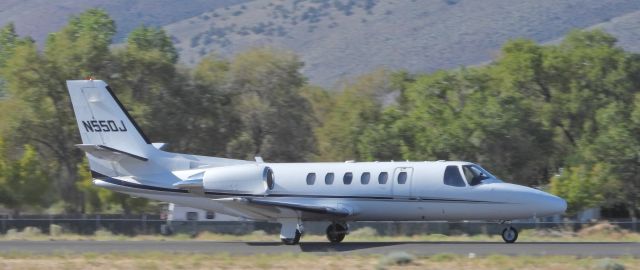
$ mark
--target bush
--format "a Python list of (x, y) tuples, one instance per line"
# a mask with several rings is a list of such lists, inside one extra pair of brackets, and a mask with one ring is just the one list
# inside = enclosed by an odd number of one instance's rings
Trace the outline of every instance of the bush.
[(29, 227), (25, 227), (22, 231), (21, 234), (26, 237), (33, 236), (37, 236), (42, 235), (42, 230), (36, 227), (27, 226)]
[(353, 237), (364, 237), (362, 238), (369, 237), (374, 237), (378, 236), (378, 235), (377, 231), (373, 228), (369, 227), (362, 227), (364, 228), (360, 228), (349, 233), (350, 236)]
[(59, 236), (63, 234), (63, 230), (62, 226), (55, 224), (51, 224), (49, 227), (49, 235), (52, 236)]
[(408, 253), (403, 251), (398, 251), (400, 252), (392, 252), (381, 258), (378, 265), (378, 269), (385, 269), (385, 266), (401, 265), (405, 265), (409, 264), (414, 261), (414, 256)]
[(264, 237), (268, 235), (264, 230), (258, 230), (251, 232), (250, 235), (253, 236), (260, 237)]
[(620, 264), (609, 258), (606, 258), (602, 260), (597, 264), (597, 269), (604, 270), (623, 270), (625, 269), (624, 265)]
[(97, 230), (96, 230), (94, 234), (97, 237), (112, 237), (113, 235), (114, 234), (110, 231), (102, 228)]
[(16, 237), (18, 234), (18, 230), (16, 229), (8, 229), (6, 233), (6, 237), (11, 238)]

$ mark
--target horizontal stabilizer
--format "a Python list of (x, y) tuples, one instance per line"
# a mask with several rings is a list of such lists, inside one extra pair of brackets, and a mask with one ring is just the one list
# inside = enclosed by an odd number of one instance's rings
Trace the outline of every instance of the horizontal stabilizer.
[(102, 145), (86, 144), (78, 144), (77, 147), (86, 152), (97, 158), (105, 160), (115, 161), (119, 161), (125, 158), (130, 158), (141, 161), (148, 161), (148, 158), (144, 157), (106, 146)]

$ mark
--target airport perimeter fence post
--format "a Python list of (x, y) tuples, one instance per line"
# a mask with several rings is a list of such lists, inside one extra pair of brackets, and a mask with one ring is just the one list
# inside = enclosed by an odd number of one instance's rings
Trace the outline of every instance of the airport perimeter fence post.
[(96, 231), (100, 230), (100, 225), (101, 227), (100, 220), (101, 222), (101, 217), (98, 213), (95, 218), (95, 229), (93, 233), (94, 235)]
[(142, 234), (148, 234), (147, 229), (147, 218), (146, 214), (142, 214)]
[(5, 234), (7, 230), (6, 227), (7, 220), (8, 216), (6, 215), (2, 215), (1, 229), (0, 233), (1, 233)]

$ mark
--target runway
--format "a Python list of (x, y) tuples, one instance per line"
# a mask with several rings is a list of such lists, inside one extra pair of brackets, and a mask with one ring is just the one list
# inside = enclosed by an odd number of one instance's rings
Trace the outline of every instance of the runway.
[(0, 241), (0, 252), (23, 252), (44, 254), (69, 252), (74, 253), (83, 253), (87, 252), (100, 253), (116, 252), (120, 253), (141, 252), (153, 251), (157, 252), (218, 253), (224, 252), (235, 255), (286, 253), (337, 254), (384, 254), (394, 251), (406, 251), (419, 256), (426, 256), (435, 254), (446, 253), (466, 255), (473, 253), (479, 256), (492, 254), (541, 256), (542, 255), (560, 255), (606, 257), (614, 257), (628, 255), (640, 258), (640, 243), (596, 242), (579, 243), (575, 242), (524, 242), (512, 244), (493, 242), (347, 242), (339, 244), (333, 244), (322, 242), (304, 242), (297, 246), (289, 246), (283, 245), (279, 242), (231, 242), (209, 241)]

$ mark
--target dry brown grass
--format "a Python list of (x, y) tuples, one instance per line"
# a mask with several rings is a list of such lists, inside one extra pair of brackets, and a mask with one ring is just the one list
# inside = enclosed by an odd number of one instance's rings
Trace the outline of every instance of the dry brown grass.
[[(10, 253), (0, 254), (0, 269), (116, 269), (120, 270), (133, 269), (346, 269), (482, 269), (598, 269), (598, 265), (602, 263), (603, 259), (591, 258), (580, 258), (563, 256), (529, 257), (530, 256), (511, 257), (496, 255), (478, 258), (470, 258), (456, 255), (444, 254), (415, 258), (407, 264), (397, 265), (390, 263), (385, 263), (384, 256), (376, 255), (314, 255), (295, 253), (268, 255), (238, 256), (226, 254), (187, 254), (181, 253), (171, 254), (156, 252), (143, 252), (139, 253), (120, 254), (116, 253), (98, 254), (94, 253), (38, 255), (22, 253)], [(623, 257), (610, 260), (623, 266), (627, 269), (640, 269), (640, 259), (629, 257)]]

